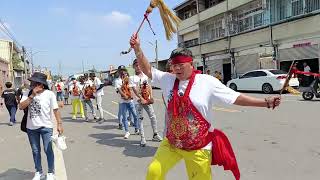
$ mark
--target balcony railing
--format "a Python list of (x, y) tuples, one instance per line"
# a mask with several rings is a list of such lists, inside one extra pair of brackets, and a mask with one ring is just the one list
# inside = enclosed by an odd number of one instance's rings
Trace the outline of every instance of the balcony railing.
[(178, 47), (182, 47), (187, 48), (199, 45), (199, 39), (197, 38), (194, 39), (182, 42), (178, 44)]

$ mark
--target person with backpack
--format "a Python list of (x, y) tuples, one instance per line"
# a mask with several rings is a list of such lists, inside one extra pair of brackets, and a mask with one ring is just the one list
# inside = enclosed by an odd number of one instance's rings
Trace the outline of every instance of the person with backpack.
[(12, 83), (10, 82), (6, 82), (5, 85), (7, 89), (5, 89), (2, 93), (1, 97), (4, 98), (5, 105), (9, 113), (10, 117), (10, 119), (9, 126), (13, 126), (16, 122), (16, 118), (17, 106), (17, 92), (12, 87)]
[(73, 78), (71, 83), (69, 87), (70, 97), (72, 104), (72, 119), (75, 120), (77, 119), (77, 115), (79, 111), (77, 110), (80, 110), (80, 114), (82, 119), (85, 119), (84, 110), (83, 105), (80, 98), (81, 91), (83, 87), (75, 78)]

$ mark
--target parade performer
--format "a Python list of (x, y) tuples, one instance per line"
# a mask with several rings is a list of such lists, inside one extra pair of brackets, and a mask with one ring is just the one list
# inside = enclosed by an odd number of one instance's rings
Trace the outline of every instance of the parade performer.
[(165, 100), (167, 108), (166, 131), (166, 137), (160, 145), (148, 169), (146, 179), (149, 180), (160, 180), (165, 179), (166, 173), (181, 160), (185, 160), (188, 175), (189, 179), (196, 180), (211, 180), (211, 169), (210, 165), (223, 165), (225, 170), (231, 170), (237, 180), (240, 179), (240, 174), (234, 153), (228, 139), (223, 132), (214, 128), (214, 117), (212, 113), (213, 106), (219, 101), (229, 104), (248, 106), (274, 108), (280, 104), (280, 96), (274, 96), (263, 99), (248, 96), (234, 91), (224, 85), (214, 77), (203, 74), (201, 74), (193, 69), (193, 60), (191, 51), (187, 49), (178, 49), (173, 51), (170, 57), (173, 74), (160, 71), (151, 67), (140, 46), (140, 41), (136, 33), (131, 37), (130, 44), (135, 52), (138, 63), (145, 75), (152, 79), (153, 85), (159, 87), (163, 90)]
[(84, 110), (83, 105), (80, 98), (81, 92), (81, 91), (83, 88), (83, 86), (74, 78), (73, 80), (72, 78), (72, 83), (70, 84), (69, 89), (71, 95), (72, 107), (72, 118), (73, 120), (77, 119), (78, 109), (79, 107), (80, 114), (83, 120), (84, 118), (85, 120)]
[[(135, 133), (136, 134), (140, 134), (139, 130), (140, 124), (138, 121), (138, 119), (135, 107), (133, 102), (133, 98), (131, 90), (132, 86), (132, 84), (130, 83), (128, 74), (126, 68), (122, 65), (118, 67), (120, 78), (121, 79), (116, 80), (115, 83), (115, 87), (119, 93), (120, 95), (120, 99), (119, 104), (120, 104), (119, 108), (119, 112), (120, 116), (119, 117), (119, 121), (120, 121), (122, 116), (122, 124), (124, 127), (125, 132), (124, 139), (128, 139), (131, 134), (130, 133), (128, 127), (128, 120), (126, 117), (126, 112), (129, 111), (129, 113), (132, 113), (134, 121)], [(120, 128), (120, 123), (119, 126)]]
[(88, 105), (90, 109), (94, 119), (96, 120), (97, 119), (95, 110), (92, 103), (92, 99), (95, 99), (94, 94), (96, 90), (94, 85), (92, 81), (88, 78), (88, 74), (85, 73), (84, 75), (83, 84), (83, 89), (81, 94), (83, 107), (84, 107), (84, 113), (85, 119), (88, 123), (89, 121), (87, 110), (87, 105)]
[(144, 147), (145, 145), (146, 147), (146, 141), (145, 137), (144, 126), (143, 109), (146, 111), (151, 122), (151, 124), (153, 131), (153, 136), (152, 140), (158, 142), (162, 141), (162, 137), (159, 134), (157, 127), (157, 119), (154, 110), (153, 105), (154, 101), (152, 93), (152, 89), (149, 83), (148, 82), (148, 78), (141, 70), (141, 69), (138, 64), (136, 58), (133, 62), (133, 66), (135, 70), (135, 75), (131, 76), (130, 80), (133, 85), (133, 87), (132, 88), (137, 98), (135, 98), (135, 108), (136, 108), (140, 124), (140, 129), (141, 139), (140, 146)]
[(100, 121), (104, 120), (104, 116), (102, 104), (102, 100), (104, 95), (104, 93), (103, 89), (104, 85), (98, 77), (97, 78), (95, 73), (90, 73), (90, 77), (92, 81), (94, 84), (96, 90), (95, 95), (96, 100), (97, 108), (100, 114), (99, 121)]

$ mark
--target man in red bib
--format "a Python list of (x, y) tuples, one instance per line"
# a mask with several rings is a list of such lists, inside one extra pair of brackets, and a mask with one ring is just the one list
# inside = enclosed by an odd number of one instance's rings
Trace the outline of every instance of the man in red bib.
[(193, 68), (193, 60), (191, 50), (181, 48), (173, 51), (170, 57), (173, 74), (160, 71), (151, 67), (143, 52), (140, 47), (140, 41), (138, 37), (133, 34), (130, 43), (136, 54), (139, 65), (144, 73), (151, 79), (154, 86), (160, 87), (163, 91), (167, 109), (166, 130), (165, 138), (158, 149), (152, 162), (149, 166), (146, 179), (149, 180), (163, 180), (169, 170), (177, 164), (181, 159), (185, 160), (187, 172), (190, 180), (211, 180), (211, 164), (216, 165), (222, 165), (227, 170), (231, 170), (236, 179), (240, 179), (240, 174), (233, 150), (227, 138), (223, 133), (213, 127), (214, 118), (212, 110), (213, 106), (218, 100), (228, 104), (232, 104), (244, 106), (249, 106), (274, 108), (280, 104), (280, 97), (269, 97), (265, 99), (260, 99), (244, 95), (234, 91), (224, 85), (217, 79), (211, 76), (205, 74), (201, 74)]

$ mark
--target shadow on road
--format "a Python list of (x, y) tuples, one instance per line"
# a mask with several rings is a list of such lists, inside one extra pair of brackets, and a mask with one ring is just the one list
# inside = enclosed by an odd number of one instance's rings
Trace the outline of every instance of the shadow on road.
[(118, 129), (117, 128), (119, 127), (116, 125), (105, 125), (101, 126), (93, 126), (93, 128), (104, 130)]
[(86, 121), (80, 118), (76, 119), (77, 120), (72, 120), (71, 117), (63, 117), (61, 118), (63, 122), (67, 122), (78, 123), (83, 123)]
[(107, 133), (102, 133), (100, 134), (92, 134), (88, 136), (99, 140), (95, 141), (100, 144), (105, 145), (116, 147), (124, 147), (125, 149), (123, 152), (124, 155), (129, 156), (141, 158), (146, 157), (153, 157), (157, 149), (157, 147), (148, 146), (144, 147), (140, 147), (140, 141), (131, 140), (127, 140), (123, 139), (123, 135)]
[[(2, 125), (8, 126), (9, 124), (9, 120), (8, 122), (2, 123), (0, 123), (0, 127)], [(16, 122), (14, 126), (18, 126), (16, 125), (20, 126), (21, 122)]]
[(32, 179), (34, 174), (33, 172), (25, 171), (13, 168), (14, 169), (10, 169), (5, 172), (1, 173), (0, 176), (0, 180), (27, 180)]

